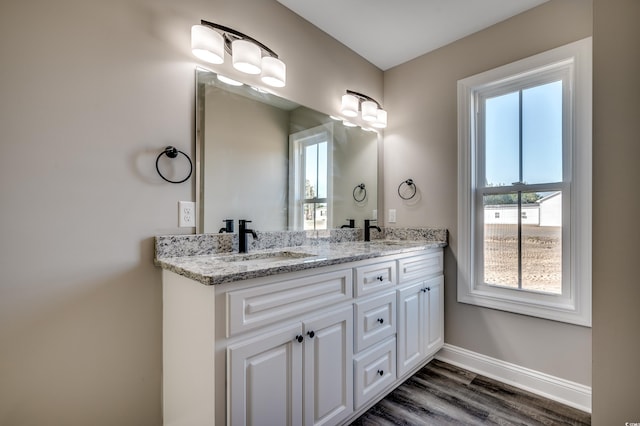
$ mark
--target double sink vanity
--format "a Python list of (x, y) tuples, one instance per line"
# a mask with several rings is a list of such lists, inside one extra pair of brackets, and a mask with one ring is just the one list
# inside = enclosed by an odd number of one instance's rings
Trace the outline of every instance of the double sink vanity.
[(268, 248), (253, 249), (246, 253), (231, 252), (238, 237), (230, 233), (156, 237), (156, 262), (163, 270), (163, 397), (164, 425), (260, 424), (269, 425), (345, 424), (355, 419), (428, 362), (443, 345), (444, 315), (443, 249), (447, 240), (446, 230), (421, 228), (412, 230), (388, 230), (386, 238), (367, 242), (357, 241), (357, 232), (334, 230), (325, 238), (308, 238), (304, 233), (284, 232), (260, 238), (271, 242)]

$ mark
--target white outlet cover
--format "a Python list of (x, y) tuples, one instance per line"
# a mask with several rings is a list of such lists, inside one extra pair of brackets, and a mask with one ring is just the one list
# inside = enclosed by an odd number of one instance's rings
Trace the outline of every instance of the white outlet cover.
[(196, 215), (195, 206), (195, 202), (189, 201), (178, 201), (178, 227), (195, 227), (195, 213)]
[(391, 223), (395, 223), (396, 221), (396, 209), (389, 209), (389, 215), (388, 222)]

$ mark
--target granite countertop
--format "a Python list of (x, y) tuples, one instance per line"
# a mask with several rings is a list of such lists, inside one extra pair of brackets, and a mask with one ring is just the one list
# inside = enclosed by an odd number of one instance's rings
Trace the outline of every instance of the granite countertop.
[(261, 277), (374, 258), (389, 255), (407, 253), (429, 249), (445, 247), (447, 243), (443, 241), (415, 240), (375, 240), (370, 242), (345, 242), (295, 246), (251, 251), (244, 254), (232, 253), (156, 258), (156, 264), (163, 268), (197, 281), (205, 285), (213, 285)]

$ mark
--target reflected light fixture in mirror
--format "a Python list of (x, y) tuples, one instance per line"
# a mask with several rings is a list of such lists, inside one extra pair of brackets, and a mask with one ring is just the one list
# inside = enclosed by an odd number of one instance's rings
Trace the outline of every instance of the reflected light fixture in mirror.
[(366, 95), (351, 90), (347, 90), (345, 95), (342, 96), (341, 109), (342, 115), (352, 118), (357, 117), (360, 112), (362, 120), (377, 128), (387, 128), (387, 113), (376, 100)]
[(191, 44), (193, 54), (204, 61), (215, 64), (223, 64), (225, 51), (231, 56), (234, 68), (247, 74), (259, 74), (265, 84), (275, 87), (284, 87), (286, 83), (286, 66), (274, 51), (255, 39), (231, 28), (203, 20), (201, 20), (201, 24), (193, 26), (191, 32)]

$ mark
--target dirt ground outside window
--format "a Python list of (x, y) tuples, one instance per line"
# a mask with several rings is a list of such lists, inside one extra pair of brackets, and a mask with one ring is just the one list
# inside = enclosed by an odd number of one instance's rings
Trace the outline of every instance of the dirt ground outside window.
[[(527, 290), (539, 291), (551, 293), (561, 294), (562, 276), (562, 243), (561, 239), (562, 227), (543, 227), (535, 225), (522, 225), (522, 289)], [(485, 228), (484, 246), (485, 276), (485, 283), (501, 286), (518, 287), (517, 276), (518, 272), (518, 249), (517, 224), (487, 224)]]

